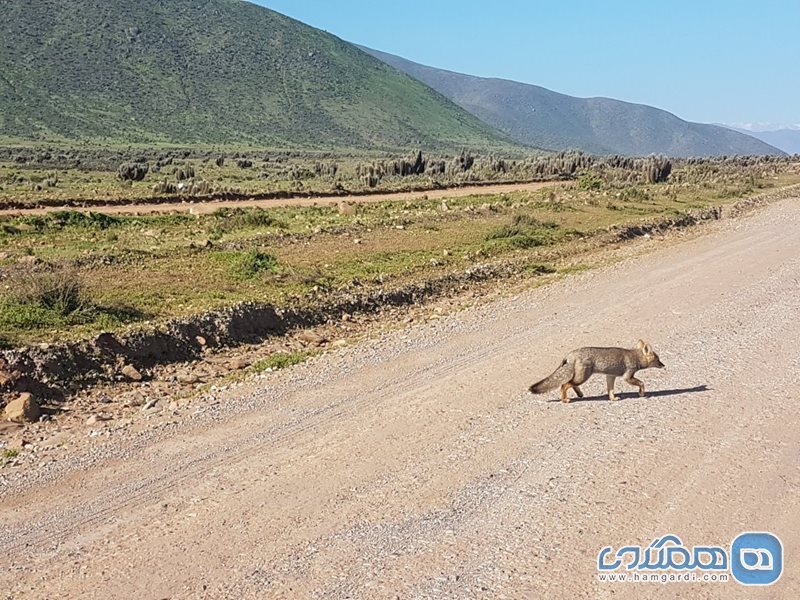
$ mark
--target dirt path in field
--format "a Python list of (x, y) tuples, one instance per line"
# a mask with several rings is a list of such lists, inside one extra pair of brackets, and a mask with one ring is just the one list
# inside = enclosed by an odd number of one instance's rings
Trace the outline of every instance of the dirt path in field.
[[(291, 206), (303, 206), (326, 205), (342, 201), (360, 203), (374, 203), (388, 201), (408, 201), (424, 199), (443, 199), (476, 195), (492, 195), (523, 191), (533, 191), (562, 184), (558, 182), (533, 182), (523, 183), (488, 185), (480, 185), (424, 191), (402, 192), (393, 192), (356, 195), (326, 195), (308, 197), (260, 199), (256, 198), (251, 199), (168, 202), (160, 203), (138, 203), (110, 205), (99, 204), (82, 207), (68, 207), (73, 210), (107, 214), (149, 214), (190, 212), (194, 214), (208, 214), (221, 208), (240, 207), (277, 208)], [(38, 215), (66, 209), (64, 206), (52, 206), (29, 208), (3, 208), (0, 204), (0, 216)]]
[[(421, 598), (800, 597), (800, 271), (800, 201), (782, 201), (749, 218), (717, 224), (709, 235), (481, 307), (393, 333), (379, 340), (329, 354), (256, 383), (221, 402), (216, 410), (145, 435), (117, 440), (54, 465), (47, 476), (0, 485), (0, 598)], [(612, 584), (596, 580), (596, 556), (602, 546), (646, 545), (655, 537), (672, 533), (689, 545), (729, 545), (734, 536), (745, 530), (775, 531), (784, 542), (784, 576), (770, 589), (745, 588), (736, 583)], [(584, 345), (630, 345), (641, 336), (652, 343), (668, 368), (640, 373), (651, 394), (643, 400), (627, 391), (613, 404), (601, 396), (606, 380), (597, 376), (582, 387), (589, 397), (566, 405), (526, 393), (529, 383), (551, 372), (568, 349)]]

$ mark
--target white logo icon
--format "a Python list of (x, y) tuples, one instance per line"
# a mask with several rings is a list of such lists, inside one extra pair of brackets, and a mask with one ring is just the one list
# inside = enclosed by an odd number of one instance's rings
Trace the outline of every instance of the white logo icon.
[[(771, 571), (773, 568), (773, 558), (772, 553), (768, 550), (764, 549), (744, 548), (740, 548), (739, 560), (743, 568), (749, 571)], [(751, 559), (755, 556), (755, 560)], [(748, 556), (752, 558), (747, 559)]]

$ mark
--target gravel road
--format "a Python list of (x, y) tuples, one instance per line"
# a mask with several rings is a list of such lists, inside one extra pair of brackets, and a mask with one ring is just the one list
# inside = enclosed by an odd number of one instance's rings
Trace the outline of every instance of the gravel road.
[[(641, 256), (323, 356), (242, 389), (208, 415), (183, 421), (149, 436), (110, 441), (93, 455), (65, 459), (44, 477), (22, 480), (0, 497), (0, 598), (605, 598), (616, 597), (800, 598), (800, 319), (800, 202), (795, 199), (774, 204), (751, 217), (714, 226), (708, 235), (673, 245), (652, 240), (654, 250)], [(672, 532), (687, 545), (726, 545), (745, 530), (774, 531), (783, 541), (785, 566), (782, 578), (770, 588), (754, 589), (734, 583), (606, 583), (597, 580), (596, 557), (601, 546), (647, 545), (653, 538)], [(644, 400), (619, 381), (620, 401), (611, 403), (604, 396), (605, 378), (597, 376), (582, 387), (588, 397), (564, 406), (553, 395), (531, 396), (526, 387), (552, 371), (566, 352), (582, 345), (633, 345), (639, 337), (651, 342), (668, 369), (640, 372), (650, 394)]]

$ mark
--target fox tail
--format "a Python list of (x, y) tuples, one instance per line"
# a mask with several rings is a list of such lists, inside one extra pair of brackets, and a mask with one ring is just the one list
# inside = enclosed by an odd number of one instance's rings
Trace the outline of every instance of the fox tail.
[(570, 381), (574, 374), (574, 367), (572, 363), (569, 363), (565, 360), (553, 373), (544, 379), (530, 386), (529, 391), (534, 394), (540, 394), (553, 390)]

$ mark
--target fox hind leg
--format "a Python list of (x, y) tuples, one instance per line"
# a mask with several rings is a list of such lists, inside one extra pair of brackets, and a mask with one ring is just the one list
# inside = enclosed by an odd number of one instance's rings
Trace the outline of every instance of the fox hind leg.
[(571, 387), (579, 398), (583, 398), (583, 393), (579, 387), (582, 384), (591, 376), (591, 372), (581, 363), (579, 362), (575, 364), (575, 369), (572, 377), (570, 381), (562, 385), (561, 390), (561, 401), (567, 403), (570, 402), (566, 394)]
[(570, 388), (574, 387), (573, 384), (568, 382), (563, 384), (560, 389), (560, 398), (561, 402), (565, 403), (569, 403), (569, 399), (567, 393)]
[(607, 389), (610, 401), (614, 401), (618, 399), (617, 398), (614, 393), (614, 385), (616, 376), (612, 375), (607, 375)]
[(570, 400), (567, 394), (569, 389), (573, 389), (579, 398), (583, 398), (585, 396), (579, 386), (572, 382), (567, 382), (561, 386), (560, 398), (563, 403), (569, 403)]

